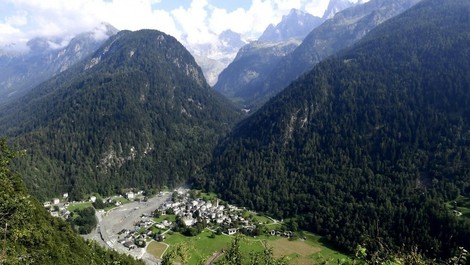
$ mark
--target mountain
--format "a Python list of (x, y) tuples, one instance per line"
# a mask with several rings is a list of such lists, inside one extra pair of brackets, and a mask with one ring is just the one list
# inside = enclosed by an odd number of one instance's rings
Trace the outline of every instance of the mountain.
[(0, 187), (1, 191), (0, 198), (0, 225), (2, 232), (2, 253), (0, 260), (2, 264), (116, 264), (144, 264), (140, 261), (137, 261), (130, 257), (113, 251), (106, 250), (92, 242), (87, 242), (74, 231), (66, 221), (51, 216), (38, 201), (31, 196), (26, 189), (20, 177), (10, 169), (10, 164), (15, 154), (7, 146), (4, 138), (0, 143)]
[(232, 63), (220, 73), (218, 81), (214, 86), (215, 90), (219, 91), (234, 101), (243, 105), (245, 98), (254, 96), (252, 94), (253, 87), (261, 86), (260, 81), (263, 80), (259, 77), (267, 76), (282, 58), (293, 51), (300, 44), (302, 40), (310, 31), (321, 23), (322, 19), (296, 9), (292, 9), (288, 15), (284, 16), (280, 23), (275, 26), (271, 25), (265, 30), (261, 37), (257, 41), (247, 44), (240, 49)]
[(421, 0), (372, 0), (363, 4), (357, 4), (338, 13), (332, 18), (327, 20), (321, 25), (312, 30), (299, 46), (292, 52), (287, 55), (274, 66), (268, 75), (258, 77), (259, 80), (258, 85), (245, 89), (247, 92), (242, 99), (243, 104), (249, 108), (256, 109), (263, 105), (267, 100), (281, 91), (293, 81), (300, 76), (313, 68), (314, 65), (331, 55), (345, 48), (350, 46), (362, 38), (369, 31), (385, 21), (401, 13)]
[(61, 47), (66, 40), (58, 38), (37, 38), (30, 40), (27, 44), (30, 52), (17, 54), (3, 53), (0, 57), (0, 66), (2, 70), (0, 73), (0, 104), (22, 96), (35, 86), (57, 74), (67, 69), (96, 50), (109, 37), (117, 33), (117, 31), (113, 26), (103, 23), (92, 31), (80, 34), (71, 39), (65, 47)]
[(296, 9), (292, 9), (289, 14), (283, 17), (280, 23), (275, 26), (271, 24), (268, 27), (259, 38), (258, 41), (263, 42), (278, 42), (285, 41), (291, 39), (299, 39), (301, 40), (310, 33), (310, 31), (319, 25), (323, 22), (323, 18), (316, 17), (308, 13)]
[(93, 191), (102, 194), (116, 193), (122, 188), (135, 187), (148, 188), (180, 185), (209, 160), (212, 148), (220, 135), (224, 134), (239, 117), (239, 113), (230, 102), (211, 89), (206, 82), (201, 70), (189, 52), (174, 38), (158, 31), (143, 30), (135, 32), (122, 31), (112, 37), (89, 57), (53, 78), (35, 88), (24, 97), (0, 109), (0, 134), (9, 136), (19, 149), (26, 150), (26, 157), (16, 165), (34, 195), (40, 198), (46, 198), (68, 191), (72, 197), (78, 198)]
[(469, 59), (470, 49), (470, 1), (454, 1), (424, 0), (404, 13), (385, 22), (373, 30), (354, 46), (321, 62), (237, 126), (230, 135), (215, 150), (212, 162), (194, 181), (203, 188), (217, 193), (229, 202), (274, 215), (279, 218), (294, 218), (289, 222), (322, 235), (340, 248), (354, 253), (359, 245), (364, 247), (373, 263), (380, 263), (381, 258), (399, 253), (412, 253), (425, 255), (439, 263), (454, 255), (458, 246), (470, 249), (470, 223), (467, 218), (457, 217), (445, 203), (461, 196), (470, 197), (470, 63)]
[[(343, 10), (353, 6), (354, 4), (348, 0), (330, 0), (327, 8), (324, 13), (323, 18), (325, 20), (333, 18), (335, 14)], [(359, 4), (362, 4), (362, 2), (359, 2)]]
[(246, 95), (251, 96), (249, 89), (254, 86), (260, 85), (258, 77), (268, 74), (282, 57), (291, 52), (301, 43), (293, 39), (287, 41), (275, 43), (258, 41), (248, 44), (241, 48), (233, 62), (219, 75), (218, 82), (214, 85), (214, 89), (222, 93), (236, 103), (243, 105), (243, 99)]
[(185, 39), (181, 40), (195, 58), (197, 62), (201, 67), (208, 83), (213, 86), (217, 82), (220, 72), (228, 66), (232, 61), (241, 47), (246, 44), (239, 33), (234, 32), (230, 30), (226, 30), (220, 34), (215, 42), (202, 44), (188, 44)]

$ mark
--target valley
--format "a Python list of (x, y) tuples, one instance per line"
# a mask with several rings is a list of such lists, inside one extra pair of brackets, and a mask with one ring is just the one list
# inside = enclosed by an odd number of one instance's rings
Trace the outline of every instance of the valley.
[[(233, 28), (210, 29), (213, 22), (176, 24), (176, 28), (198, 25), (197, 38), (189, 32), (177, 36), (155, 29), (117, 29), (106, 23), (77, 35), (44, 35), (21, 39), (25, 53), (9, 53), (0, 48), (0, 265), (161, 264), (219, 265), (354, 264), (445, 264), (466, 265), (470, 263), (470, 51), (470, 1), (411, 0), (329, 0), (323, 17), (311, 14), (304, 2), (300, 9), (284, 9), (295, 1), (286, 1), (281, 11), (278, 1), (250, 1), (270, 5), (255, 10), (278, 8), (274, 18), (262, 34), (244, 35)], [(193, 0), (194, 16), (213, 15), (229, 24), (234, 16), (254, 16), (244, 7), (230, 13), (219, 13), (218, 4)], [(180, 18), (188, 11), (181, 7), (166, 18)], [(11, 0), (12, 8), (20, 5)]]

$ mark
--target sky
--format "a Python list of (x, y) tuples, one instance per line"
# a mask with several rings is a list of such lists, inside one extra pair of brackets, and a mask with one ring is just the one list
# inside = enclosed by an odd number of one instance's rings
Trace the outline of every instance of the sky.
[[(79, 33), (89, 31), (98, 26), (102, 22), (106, 22), (121, 30), (157, 29), (173, 36), (180, 40), (185, 36), (187, 43), (192, 44), (210, 43), (223, 31), (229, 29), (241, 34), (248, 39), (258, 37), (269, 24), (277, 24), (293, 8), (300, 9), (317, 16), (322, 16), (330, 0), (0, 0), (0, 47), (4, 49), (25, 49), (27, 41), (35, 37), (46, 37), (59, 36), (67, 40), (58, 46), (65, 45), (69, 39)], [(358, 0), (349, 0), (353, 2)]]

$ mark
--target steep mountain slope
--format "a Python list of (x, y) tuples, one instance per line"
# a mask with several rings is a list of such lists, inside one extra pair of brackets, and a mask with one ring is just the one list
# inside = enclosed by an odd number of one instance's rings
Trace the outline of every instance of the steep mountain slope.
[(211, 150), (218, 137), (228, 130), (239, 114), (226, 99), (212, 90), (207, 84), (199, 67), (186, 49), (174, 38), (158, 31), (143, 30), (136, 32), (121, 32), (111, 38), (88, 59), (37, 87), (25, 97), (0, 110), (0, 132), (14, 138), (20, 149), (26, 149), (27, 155), (18, 166), (28, 186), (36, 196), (44, 197), (67, 191), (75, 198), (92, 191), (108, 194), (125, 187), (151, 187), (174, 186), (182, 183), (209, 159)]
[(218, 82), (214, 85), (214, 89), (222, 93), (233, 101), (244, 105), (246, 98), (253, 97), (252, 90), (257, 87), (262, 86), (260, 82), (264, 81), (261, 77), (267, 76), (282, 58), (293, 51), (301, 42), (304, 37), (324, 20), (299, 10), (293, 9), (288, 15), (284, 16), (281, 22), (275, 26), (271, 24), (257, 41), (247, 44), (239, 50), (236, 57), (230, 65), (219, 74)]
[(92, 242), (87, 242), (71, 229), (70, 225), (61, 219), (52, 217), (45, 210), (41, 204), (29, 195), (20, 177), (10, 170), (9, 165), (14, 155), (7, 147), (5, 140), (0, 140), (0, 194), (0, 230), (2, 235), (1, 239), (0, 264), (7, 264), (81, 264), (144, 264), (129, 257), (110, 251), (106, 251)]
[(257, 41), (246, 45), (240, 49), (234, 61), (225, 69), (220, 74), (217, 82), (214, 87), (215, 91), (219, 91), (234, 102), (243, 106), (246, 97), (252, 97), (251, 88), (262, 85), (259, 77), (267, 75), (280, 60), (295, 49), (301, 42), (297, 40), (288, 40), (281, 42), (274, 43)]
[(257, 112), (240, 123), (233, 132), (216, 150), (213, 161), (204, 175), (196, 180), (207, 189), (219, 193), (232, 202), (282, 217), (293, 217), (305, 228), (324, 235), (339, 246), (352, 252), (358, 244), (365, 245), (371, 258), (378, 259), (389, 251), (410, 251), (415, 247), (430, 257), (447, 258), (459, 245), (469, 249), (470, 225), (467, 220), (455, 217), (453, 212), (445, 206), (445, 201), (455, 199), (459, 194), (470, 197), (470, 45), (470, 3), (466, 1), (452, 1), (424, 0), (410, 10), (378, 27), (352, 48), (317, 65), (311, 72), (294, 82)]
[(293, 52), (287, 55), (274, 66), (272, 71), (266, 76), (259, 77), (261, 85), (250, 88), (251, 95), (245, 97), (245, 104), (255, 109), (260, 107), (271, 97), (277, 94), (294, 80), (303, 74), (312, 69), (314, 65), (329, 56), (345, 48), (350, 46), (362, 38), (365, 34), (378, 25), (391, 18), (401, 13), (421, 0), (370, 0), (369, 2), (353, 6), (338, 13), (333, 17), (314, 29)]
[(0, 104), (10, 101), (23, 95), (35, 86), (57, 74), (69, 68), (73, 65), (91, 54), (111, 36), (117, 33), (117, 30), (109, 24), (103, 24), (93, 31), (80, 34), (75, 37), (64, 48), (54, 48), (54, 45), (58, 45), (63, 40), (57, 40), (53, 41), (45, 38), (37, 38), (29, 41), (28, 44), (30, 51), (25, 54), (20, 54), (16, 55), (6, 54), (0, 55), (0, 85)]

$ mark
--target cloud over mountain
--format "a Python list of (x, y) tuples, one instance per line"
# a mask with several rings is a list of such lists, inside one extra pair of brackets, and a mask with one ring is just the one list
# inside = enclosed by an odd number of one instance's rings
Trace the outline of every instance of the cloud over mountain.
[[(312, 1), (302, 0), (289, 1), (285, 0), (261, 0), (241, 1), (246, 3), (238, 7), (233, 4), (214, 0), (192, 0), (184, 6), (168, 0), (72, 0), (67, 1), (53, 0), (1, 0), (2, 6), (0, 13), (0, 48), (5, 49), (26, 49), (26, 42), (35, 37), (43, 37), (58, 36), (71, 38), (78, 33), (91, 30), (102, 22), (107, 22), (119, 29), (137, 30), (144, 28), (161, 30), (180, 39), (184, 36), (190, 44), (207, 43), (217, 39), (217, 35), (226, 30), (230, 29), (248, 38), (258, 37), (269, 24), (276, 24), (293, 8), (304, 10), (318, 16), (322, 15), (328, 4), (329, 0), (316, 0)], [(358, 0), (350, 0), (354, 3)]]

